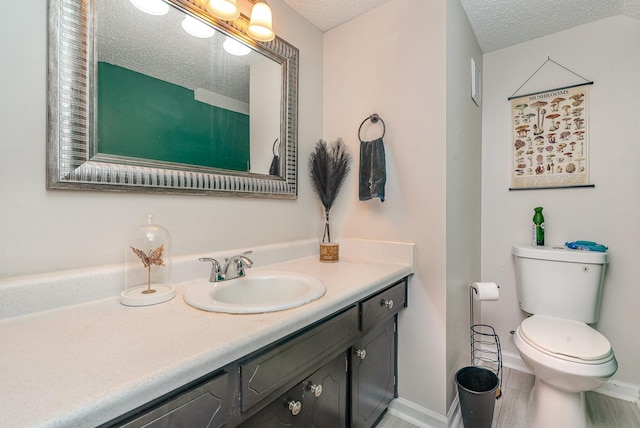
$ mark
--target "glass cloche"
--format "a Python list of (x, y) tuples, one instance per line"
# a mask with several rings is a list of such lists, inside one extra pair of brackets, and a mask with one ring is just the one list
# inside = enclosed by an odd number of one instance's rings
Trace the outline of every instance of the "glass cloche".
[(171, 240), (169, 232), (160, 225), (154, 224), (152, 215), (148, 215), (147, 224), (137, 230), (127, 244), (125, 251), (125, 288), (121, 295), (121, 303), (128, 306), (143, 306), (156, 304), (170, 300), (176, 295), (175, 287), (171, 283)]

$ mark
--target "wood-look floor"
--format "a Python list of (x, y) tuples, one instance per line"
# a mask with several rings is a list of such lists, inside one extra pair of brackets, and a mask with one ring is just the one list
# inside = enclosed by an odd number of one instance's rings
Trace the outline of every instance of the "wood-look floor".
[[(533, 375), (512, 369), (505, 368), (503, 372), (503, 396), (496, 403), (492, 428), (527, 428), (526, 412), (529, 394), (534, 382)], [(617, 399), (593, 392), (586, 393), (589, 418), (594, 428), (640, 428), (640, 410), (635, 403)], [(422, 428), (390, 414), (386, 414), (377, 427), (382, 428)], [(464, 428), (461, 421), (457, 428)]]

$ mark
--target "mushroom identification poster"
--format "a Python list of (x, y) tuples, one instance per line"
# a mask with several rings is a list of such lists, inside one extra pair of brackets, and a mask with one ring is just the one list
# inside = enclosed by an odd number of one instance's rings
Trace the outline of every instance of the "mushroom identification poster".
[(512, 189), (532, 189), (585, 186), (589, 185), (588, 140), (588, 84), (530, 94), (511, 99), (511, 105), (513, 132), (512, 157)]

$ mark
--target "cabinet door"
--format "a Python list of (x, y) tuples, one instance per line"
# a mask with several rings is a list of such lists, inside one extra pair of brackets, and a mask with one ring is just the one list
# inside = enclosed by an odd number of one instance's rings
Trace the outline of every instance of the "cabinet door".
[(309, 428), (341, 428), (346, 426), (346, 414), (348, 385), (346, 353), (342, 354), (327, 364), (240, 425), (243, 428), (277, 428), (286, 427)]
[(366, 335), (355, 344), (351, 351), (352, 373), (352, 428), (369, 428), (377, 421), (384, 412), (390, 402), (396, 395), (396, 317), (394, 317)]
[(358, 313), (357, 307), (353, 306), (347, 310), (315, 326), (297, 337), (262, 354), (255, 356), (240, 364), (241, 378), (241, 411), (245, 412), (255, 405), (260, 405), (264, 402), (272, 400), (301, 379), (333, 355), (349, 347), (357, 335)]
[(305, 428), (323, 428), (327, 427), (336, 428), (345, 427), (347, 422), (346, 417), (346, 410), (348, 398), (347, 355), (344, 353), (320, 369), (304, 381), (304, 395), (303, 408), (306, 418)]

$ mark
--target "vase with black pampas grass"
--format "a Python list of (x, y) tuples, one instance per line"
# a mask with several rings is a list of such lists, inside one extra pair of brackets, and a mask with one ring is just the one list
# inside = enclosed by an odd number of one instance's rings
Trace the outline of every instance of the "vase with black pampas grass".
[(339, 258), (339, 244), (331, 241), (330, 211), (350, 169), (351, 156), (348, 152), (345, 144), (340, 137), (330, 144), (323, 140), (318, 141), (309, 159), (309, 166), (312, 185), (324, 208), (325, 222), (323, 236), (320, 246), (320, 262), (337, 262)]

